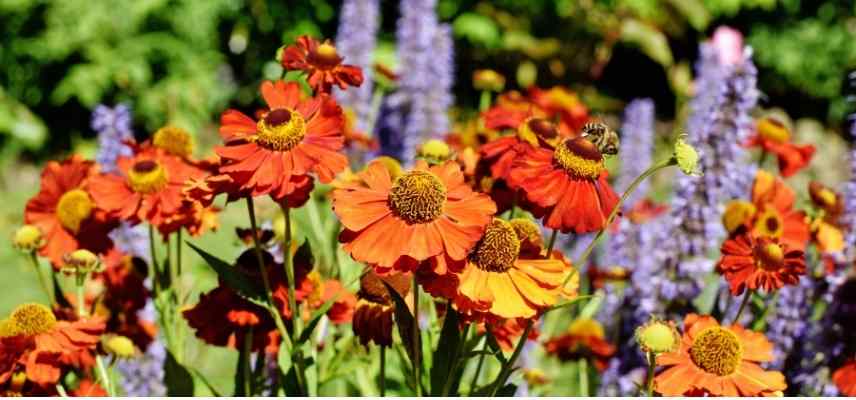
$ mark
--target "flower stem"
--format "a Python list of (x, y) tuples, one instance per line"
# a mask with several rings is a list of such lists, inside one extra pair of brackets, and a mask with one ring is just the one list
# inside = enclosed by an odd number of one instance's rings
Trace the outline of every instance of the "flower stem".
[(42, 289), (45, 293), (49, 300), (51, 305), (56, 303), (54, 294), (52, 290), (47, 283), (46, 279), (43, 274), (43, 272), (35, 251), (31, 251), (29, 254), (31, 262), (39, 280), (40, 285)]
[(732, 324), (736, 324), (738, 323), (743, 312), (754, 292), (754, 290), (747, 290), (746, 292), (736, 315), (732, 322)]
[(476, 368), (475, 372), (471, 380), (469, 396), (472, 396), (477, 384), (480, 377), (484, 362), (486, 357), (488, 346), (487, 337), (484, 338), (484, 343), (482, 346), (482, 351), (479, 357)]
[(285, 227), (283, 247), (283, 251), (288, 289), (288, 304), (291, 312), (292, 330), (292, 342), (295, 347), (293, 350), (293, 357), (296, 368), (296, 376), (302, 393), (306, 393), (305, 388), (305, 370), (302, 351), (298, 342), (302, 329), (299, 309), (296, 302), (295, 275), (293, 264), (293, 255), (291, 251), (292, 243), (291, 220), (290, 208), (286, 197), (280, 204), (285, 218)]
[[(243, 359), (243, 382), (244, 396), (253, 396), (252, 381), (252, 372), (253, 374), (250, 357), (252, 352), (253, 336), (253, 327), (251, 326), (245, 335), (244, 340), (244, 351), (242, 351), (240, 355)], [(260, 358), (263, 355), (259, 354)]]
[(522, 350), (534, 324), (535, 320), (531, 318), (527, 323), (523, 333), (518, 342), (512, 355), (502, 367), (502, 368), (496, 382), (493, 387), (489, 396), (491, 397), (495, 397), (500, 389), (502, 388), (512, 372), (514, 365), (522, 352)]
[(552, 231), (548, 244), (546, 256), (547, 258), (551, 258), (552, 253), (557, 237), (559, 231), (560, 230), (556, 229)]
[[(610, 226), (621, 209), (626, 200), (644, 180), (660, 170), (676, 164), (677, 160), (673, 157), (653, 165), (632, 181), (619, 200), (611, 212), (604, 225), (597, 233), (575, 264), (580, 269), (592, 252), (594, 248), (600, 240), (605, 232)], [(573, 270), (566, 277), (562, 285), (564, 287), (572, 275)]]
[(656, 355), (652, 352), (646, 353), (646, 358), (648, 363), (647, 374), (647, 378), (646, 391), (647, 397), (653, 397), (654, 375), (656, 364)]
[[(85, 300), (85, 285), (88, 274), (83, 274), (79, 273), (75, 275), (77, 303), (77, 314), (79, 319), (85, 318), (88, 314), (86, 309)], [(96, 353), (95, 356), (97, 374), (100, 375), (100, 380), (108, 394), (108, 395), (113, 396), (114, 394), (108, 373), (104, 365), (102, 357)]]
[(581, 357), (579, 361), (578, 369), (579, 377), (579, 395), (582, 397), (589, 397), (588, 367), (588, 363), (586, 357)]
[(380, 392), (380, 396), (384, 398), (386, 391), (385, 385), (386, 375), (386, 361), (385, 346), (381, 344), (379, 353), (380, 363), (379, 382)]
[(103, 360), (101, 356), (96, 354), (96, 364), (99, 376), (101, 374), (101, 380), (104, 384), (104, 388), (107, 392), (110, 397), (115, 395), (113, 387), (107, 370), (104, 364)]
[(417, 276), (414, 272), (412, 285), (414, 296), (414, 304), (413, 317), (412, 336), (414, 349), (413, 352), (413, 371), (416, 395), (418, 397), (422, 397), (421, 378), (421, 361), (420, 357), (421, 351), (421, 346), (419, 324), (419, 289)]
[(149, 242), (151, 262), (152, 272), (152, 282), (156, 298), (160, 291), (160, 282), (158, 264), (157, 257), (155, 236), (154, 229), (153, 225), (149, 224)]
[(267, 299), (269, 311), (273, 317), (281, 337), (286, 343), (288, 348), (291, 349), (292, 345), (289, 335), (280, 316), (280, 314), (273, 300), (272, 292), (267, 271), (261, 251), (258, 235), (253, 202), (252, 197), (248, 195), (247, 200), (247, 205), (255, 252)]
[(490, 107), (491, 103), (491, 92), (488, 90), (482, 90), (480, 94), (479, 109), (480, 113), (485, 111)]

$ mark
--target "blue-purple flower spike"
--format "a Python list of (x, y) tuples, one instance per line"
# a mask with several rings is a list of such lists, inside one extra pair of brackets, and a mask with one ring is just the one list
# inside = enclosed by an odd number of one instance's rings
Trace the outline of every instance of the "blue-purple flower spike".
[(103, 105), (98, 105), (92, 113), (91, 128), (98, 133), (98, 138), (99, 148), (95, 158), (100, 165), (102, 172), (114, 172), (116, 169), (116, 160), (122, 156), (130, 156), (132, 153), (132, 149), (123, 142), (133, 139), (133, 133), (131, 129), (131, 112), (128, 106), (121, 104), (113, 108)]
[[(624, 117), (621, 129), (621, 147), (626, 150), (621, 152), (621, 167), (615, 188), (620, 191), (626, 190), (634, 179), (639, 176), (651, 165), (653, 148), (654, 134), (655, 108), (653, 100), (648, 97), (631, 101), (624, 110)], [(645, 180), (638, 186), (636, 190), (624, 203), (624, 210), (628, 209), (647, 196), (651, 181)]]
[[(342, 5), (336, 41), (337, 50), (347, 63), (361, 68), (364, 76), (364, 83), (358, 87), (350, 87), (346, 90), (335, 89), (335, 96), (342, 106), (349, 107), (356, 113), (356, 128), (364, 133), (369, 127), (369, 115), (371, 111), (371, 103), (373, 91), (373, 56), (377, 42), (377, 34), (380, 22), (379, 13), (379, 0), (345, 0)], [(365, 132), (369, 134), (373, 132)]]

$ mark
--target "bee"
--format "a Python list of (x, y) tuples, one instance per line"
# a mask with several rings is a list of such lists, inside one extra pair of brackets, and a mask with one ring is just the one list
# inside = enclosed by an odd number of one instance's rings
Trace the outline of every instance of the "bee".
[(582, 129), (582, 136), (594, 144), (603, 155), (608, 155), (610, 156), (618, 154), (620, 144), (618, 134), (603, 122), (589, 122), (584, 125)]

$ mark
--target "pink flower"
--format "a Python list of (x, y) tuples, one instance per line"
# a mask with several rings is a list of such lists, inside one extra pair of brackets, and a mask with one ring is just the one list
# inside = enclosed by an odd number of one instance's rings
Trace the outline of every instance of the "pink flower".
[(721, 64), (725, 66), (733, 65), (739, 62), (743, 55), (743, 36), (741, 32), (733, 28), (726, 26), (719, 26), (714, 33), (711, 41), (717, 52)]

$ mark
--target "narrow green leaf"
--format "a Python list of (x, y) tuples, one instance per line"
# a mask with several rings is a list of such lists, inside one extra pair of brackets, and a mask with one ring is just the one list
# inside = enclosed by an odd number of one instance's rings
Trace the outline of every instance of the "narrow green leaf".
[(208, 265), (212, 267), (218, 275), (225, 283), (228, 286), (244, 297), (258, 301), (264, 301), (265, 294), (263, 290), (254, 282), (249, 279), (228, 263), (214, 256), (190, 242), (186, 242), (190, 247), (199, 254)]
[(501, 364), (506, 364), (507, 360), (504, 354), (495, 337), (489, 332), (486, 336), (487, 343), (491, 350), (493, 355), (499, 360)]
[(246, 352), (243, 348), (243, 346), (238, 346), (242, 348), (239, 351), (239, 355), (237, 359), (236, 364), (234, 379), (234, 396), (239, 397), (251, 395), (250, 393), (246, 393), (245, 386), (245, 369), (247, 366), (245, 360), (247, 356)]
[(301, 345), (309, 340), (315, 328), (320, 321), (323, 316), (328, 312), (339, 298), (339, 294), (338, 294), (332, 298), (324, 303), (321, 307), (314, 312), (308, 324), (304, 328), (299, 338), (298, 337), (297, 345)]
[(457, 312), (451, 307), (447, 307), (439, 341), (436, 349), (433, 353), (433, 359), (430, 373), (431, 387), (431, 395), (437, 396), (442, 395), (449, 395), (449, 393), (443, 393), (444, 387), (450, 387), (455, 383), (448, 381), (453, 380), (460, 381), (460, 374), (455, 374), (458, 354), (461, 343), (461, 334), (459, 328), (459, 320)]
[(192, 376), (189, 371), (176, 360), (171, 352), (167, 351), (166, 357), (164, 364), (165, 383), (167, 388), (167, 396), (175, 396), (186, 397), (194, 395), (194, 381)]
[(401, 295), (392, 287), (384, 281), (381, 280), (393, 300), (395, 305), (394, 314), (399, 333), (404, 343), (404, 347), (411, 362), (415, 359), (416, 351), (421, 351), (419, 344), (419, 331), (414, 332), (414, 318)]
[(202, 382), (205, 387), (210, 391), (213, 396), (218, 397), (222, 397), (222, 395), (211, 383), (201, 372), (192, 367), (187, 367), (188, 371), (201, 382)]

